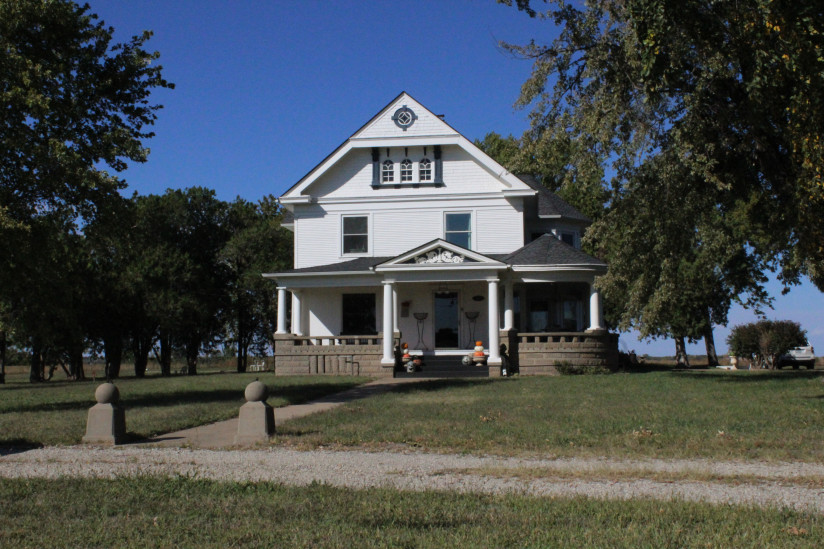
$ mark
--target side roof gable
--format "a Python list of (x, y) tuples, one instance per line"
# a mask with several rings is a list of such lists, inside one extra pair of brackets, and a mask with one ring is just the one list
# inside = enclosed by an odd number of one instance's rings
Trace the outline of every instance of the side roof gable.
[(585, 223), (592, 223), (590, 219), (538, 181), (533, 175), (518, 174), (519, 179), (537, 192), (537, 212), (539, 218), (564, 218), (575, 221)]
[[(493, 174), (502, 184), (502, 189), (512, 195), (532, 196), (536, 194), (532, 188), (507, 170), (447, 123), (404, 91), (392, 101), (281, 196), (281, 203), (308, 202), (310, 198), (308, 194), (309, 186), (354, 148), (363, 148), (375, 146), (385, 146), (393, 140), (422, 140), (423, 144), (442, 145), (456, 145), (462, 148)], [(405, 107), (411, 109), (417, 117), (405, 130), (396, 124), (393, 118), (397, 111)]]

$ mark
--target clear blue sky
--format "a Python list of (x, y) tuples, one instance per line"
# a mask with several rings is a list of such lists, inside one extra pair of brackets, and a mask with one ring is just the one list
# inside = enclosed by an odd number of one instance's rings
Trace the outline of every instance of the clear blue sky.
[[(527, 112), (513, 109), (521, 85), (530, 73), (531, 63), (510, 57), (497, 46), (499, 41), (518, 43), (550, 41), (555, 32), (550, 22), (535, 21), (515, 9), (496, 4), (494, 0), (376, 1), (277, 1), (89, 0), (93, 12), (114, 28), (119, 42), (146, 29), (155, 31), (148, 49), (160, 51), (165, 76), (177, 89), (156, 91), (154, 101), (164, 106), (153, 129), (157, 135), (148, 142), (152, 152), (146, 164), (131, 166), (124, 174), (130, 190), (145, 194), (198, 185), (215, 189), (220, 198), (230, 200), (238, 196), (254, 201), (267, 194), (279, 196), (398, 94), (405, 90), (473, 141), (491, 131), (519, 136), (528, 126)], [(820, 354), (824, 352), (824, 296), (807, 282), (781, 297), (779, 284), (770, 284), (777, 305), (769, 318), (799, 320)], [(633, 334), (621, 334), (621, 347), (653, 355), (673, 355), (672, 341), (639, 342)], [(754, 314), (736, 308), (731, 315), (731, 324), (754, 320)], [(727, 329), (719, 326), (714, 334), (720, 351), (726, 350)], [(690, 346), (690, 353), (702, 354), (704, 345)]]

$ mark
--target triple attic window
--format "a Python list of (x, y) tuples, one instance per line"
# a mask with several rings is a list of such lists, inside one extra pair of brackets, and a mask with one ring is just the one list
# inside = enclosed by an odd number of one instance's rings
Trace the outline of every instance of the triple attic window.
[[(400, 176), (399, 181), (402, 183), (414, 183), (413, 175), (414, 171), (413, 167), (413, 163), (408, 157), (400, 162)], [(422, 158), (418, 165), (418, 181), (423, 182), (432, 182), (432, 162), (427, 158)], [(381, 179), (381, 183), (391, 183), (395, 181), (395, 172), (393, 160), (386, 159), (382, 164)]]
[(376, 189), (384, 185), (393, 186), (425, 184), (429, 186), (433, 184), (437, 187), (444, 185), (443, 178), (443, 164), (441, 148), (438, 144), (431, 148), (427, 147), (422, 148), (423, 155), (417, 161), (410, 157), (410, 147), (403, 147), (403, 157), (397, 162), (391, 158), (391, 148), (383, 148), (373, 147), (371, 151), (372, 169), (372, 181), (371, 186)]

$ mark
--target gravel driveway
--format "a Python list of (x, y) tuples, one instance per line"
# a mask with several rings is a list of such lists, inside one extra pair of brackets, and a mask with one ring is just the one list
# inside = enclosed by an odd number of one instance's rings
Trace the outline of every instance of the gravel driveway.
[(0, 478), (42, 477), (46, 478), (79, 477), (109, 478), (141, 475), (182, 476), (231, 481), (269, 481), (292, 485), (304, 485), (315, 481), (348, 488), (389, 487), (405, 490), (448, 490), (471, 493), (515, 493), (539, 496), (583, 496), (608, 499), (651, 498), (787, 507), (824, 514), (824, 465), (804, 463), (721, 462), (701, 460), (527, 459), (420, 453), (271, 449), (222, 451), (198, 449), (129, 447), (97, 448), (77, 447), (50, 447), (19, 452), (0, 450)]

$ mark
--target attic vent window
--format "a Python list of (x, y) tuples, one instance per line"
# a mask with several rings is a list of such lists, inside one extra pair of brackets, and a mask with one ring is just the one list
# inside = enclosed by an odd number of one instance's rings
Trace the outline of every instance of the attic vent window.
[(402, 161), (400, 165), (400, 182), (412, 182), (412, 172), (413, 174), (412, 164), (411, 160), (407, 158)]
[(396, 125), (405, 131), (418, 119), (415, 113), (405, 105), (396, 111), (392, 117), (392, 119)]
[(394, 181), (394, 163), (390, 160), (385, 160), (382, 165), (382, 173), (381, 180), (383, 183), (392, 182)]

